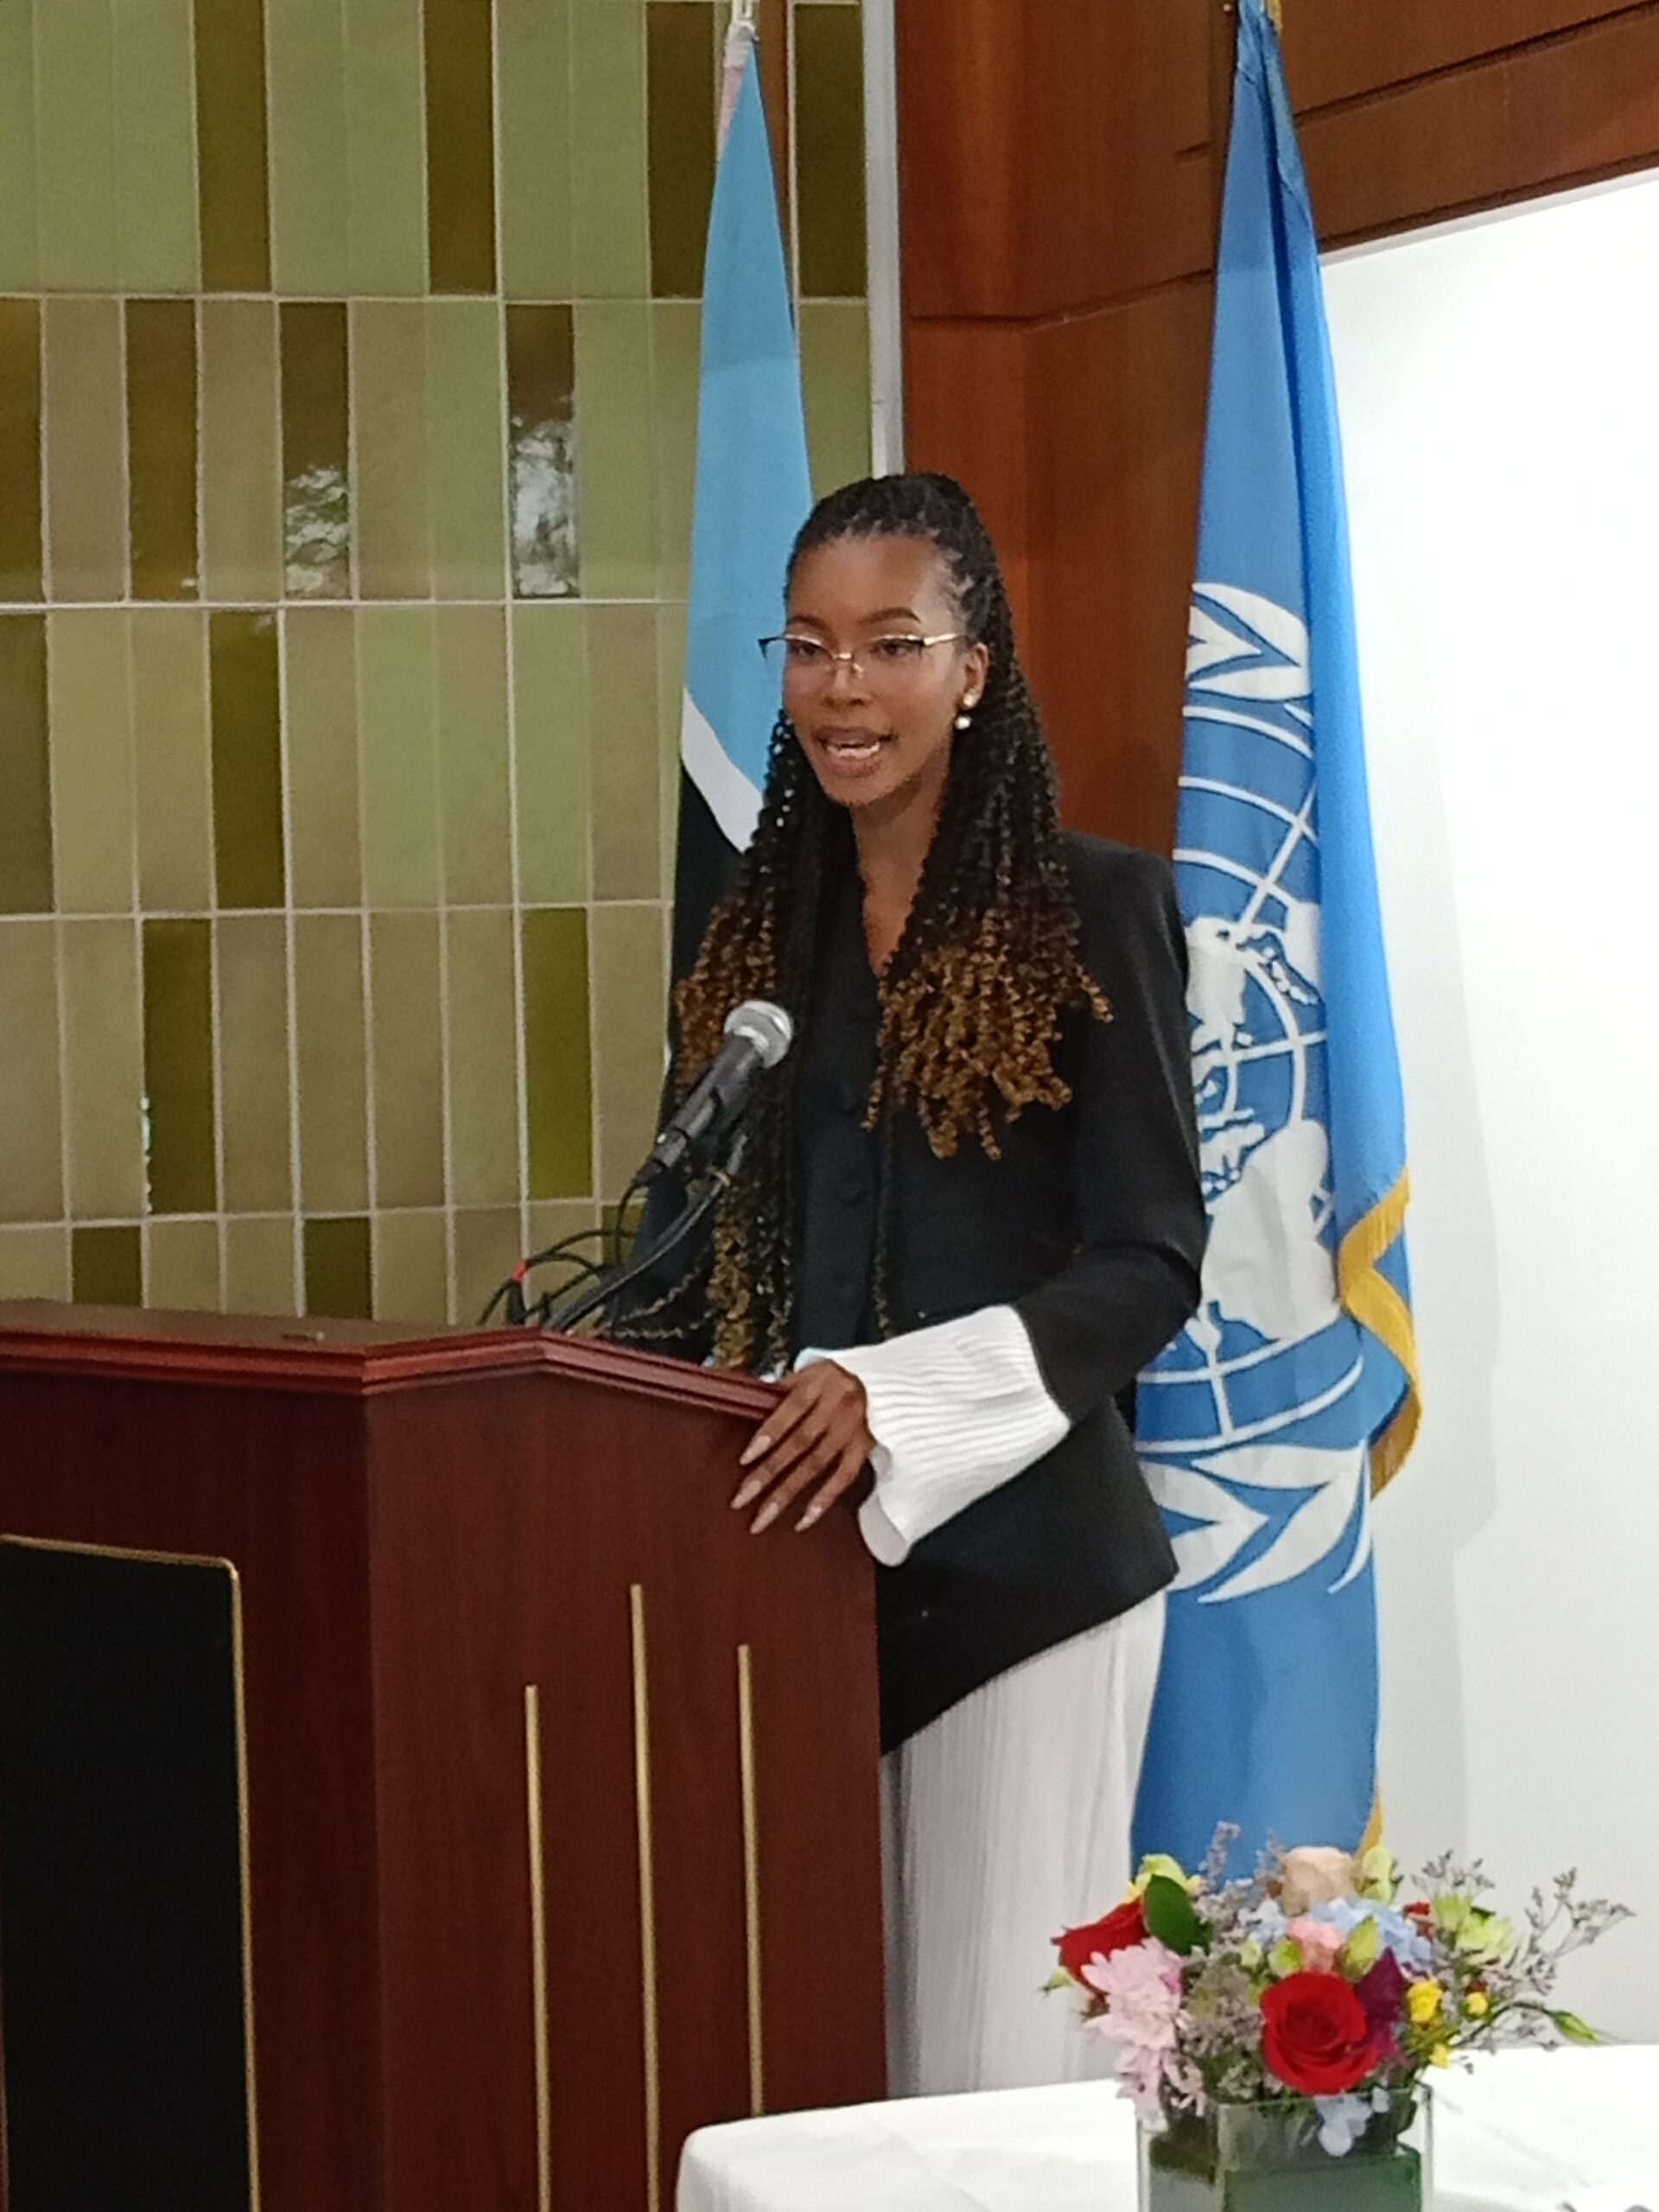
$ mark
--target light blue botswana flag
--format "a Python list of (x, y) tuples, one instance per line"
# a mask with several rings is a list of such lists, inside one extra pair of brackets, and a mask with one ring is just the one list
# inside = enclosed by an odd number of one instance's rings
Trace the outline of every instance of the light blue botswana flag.
[(710, 911), (730, 881), (758, 818), (771, 733), (780, 705), (778, 680), (765, 666), (756, 640), (782, 626), (784, 569), (794, 537), (811, 506), (811, 493), (792, 302), (780, 230), (753, 34), (739, 8), (728, 43), (721, 153), (710, 219), (705, 270), (689, 636), (681, 750), (683, 772), (676, 884), (675, 971), (683, 975), (692, 963)]
[(1416, 1368), (1402, 1238), (1408, 1184), (1402, 1100), (1377, 902), (1364, 766), (1339, 439), (1317, 242), (1276, 35), (1261, 0), (1241, 0), (1233, 121), (1223, 217), (1198, 567), (1191, 619), (1176, 874), (1192, 963), (1189, 1007), (1210, 1237), (1200, 1311), (1138, 1388), (1139, 1446), (1179, 1561), (1137, 1817), (1136, 1847), (1198, 1864), (1221, 1821), (1239, 1825), (1238, 1864), (1269, 1841), (1357, 1847), (1373, 1815), (1378, 1670), (1370, 1502), (1409, 1449), (1417, 1419)]

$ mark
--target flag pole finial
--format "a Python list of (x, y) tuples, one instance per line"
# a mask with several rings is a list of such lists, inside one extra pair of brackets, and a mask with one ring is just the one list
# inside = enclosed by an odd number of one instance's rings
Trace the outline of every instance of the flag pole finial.
[(758, 43), (757, 0), (733, 0), (725, 44), (716, 133), (717, 148), (722, 153), (731, 128), (745, 69)]

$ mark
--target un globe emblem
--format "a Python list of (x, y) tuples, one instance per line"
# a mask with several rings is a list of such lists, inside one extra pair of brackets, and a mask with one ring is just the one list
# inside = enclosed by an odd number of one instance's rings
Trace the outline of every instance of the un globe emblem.
[(1363, 1565), (1364, 1448), (1356, 1397), (1363, 1366), (1357, 1329), (1338, 1304), (1329, 1141), (1319, 849), (1308, 640), (1301, 619), (1269, 600), (1228, 585), (1199, 585), (1192, 613), (1179, 834), (1175, 858), (1191, 959), (1189, 1003), (1202, 1178), (1211, 1224), (1199, 1310), (1139, 1388), (1139, 1436), (1154, 1493), (1182, 1522), (1175, 1535), (1179, 1583), (1210, 1598), (1238, 1598), (1309, 1570), (1358, 1525), (1341, 1580)]

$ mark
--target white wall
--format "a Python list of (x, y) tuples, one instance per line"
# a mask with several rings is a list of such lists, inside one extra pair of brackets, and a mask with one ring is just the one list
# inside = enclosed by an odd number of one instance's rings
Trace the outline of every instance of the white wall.
[(1659, 2041), (1659, 180), (1649, 178), (1332, 258), (1326, 280), (1345, 437), (1376, 829), (1407, 1089), (1415, 1196), (1410, 1233), (1427, 1413), (1419, 1450), (1378, 1510), (1384, 1698), (1382, 1776), (1391, 1841), (1414, 1859), (1443, 1844), (1475, 1850), (1511, 1891), (1576, 1862), (1587, 1885), (1643, 1910), (1570, 1974), (1567, 1999), (1607, 2031)]

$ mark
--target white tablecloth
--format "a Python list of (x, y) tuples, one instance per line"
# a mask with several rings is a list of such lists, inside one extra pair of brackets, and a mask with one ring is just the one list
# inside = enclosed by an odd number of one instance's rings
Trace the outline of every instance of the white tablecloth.
[[(1109, 2084), (1091, 2084), (894, 2102), (770, 2118), (705, 2129), (690, 2139), (680, 2171), (677, 2212), (1134, 2212), (1136, 2192), (1134, 2117)], [(1436, 2075), (1436, 2206), (1446, 2212), (1623, 2212), (1635, 2205), (1659, 2212), (1659, 2047), (1508, 2052)]]

